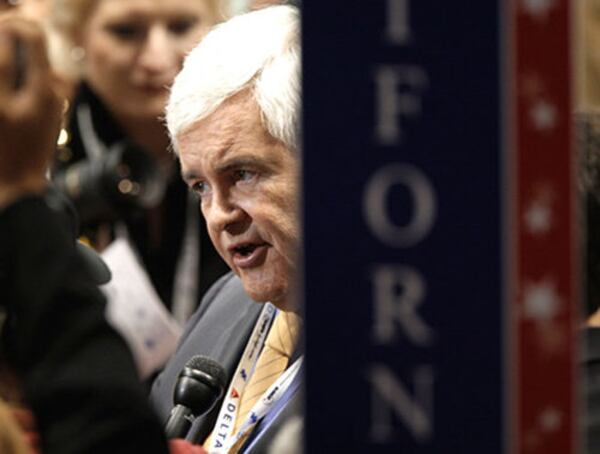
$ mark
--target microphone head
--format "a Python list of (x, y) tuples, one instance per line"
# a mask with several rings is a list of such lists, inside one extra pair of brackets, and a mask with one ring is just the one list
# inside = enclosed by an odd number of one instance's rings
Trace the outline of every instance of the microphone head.
[(215, 385), (218, 386), (224, 387), (227, 380), (227, 376), (223, 367), (213, 359), (202, 355), (196, 355), (188, 360), (182, 373), (184, 373), (185, 368), (191, 369), (195, 371), (201, 371), (207, 374), (215, 381)]
[(188, 360), (186, 364), (180, 373), (174, 391), (174, 404), (181, 405), (190, 408), (194, 415), (197, 416), (208, 412), (223, 394), (227, 380), (227, 376), (223, 367), (212, 359), (201, 355), (197, 355)]

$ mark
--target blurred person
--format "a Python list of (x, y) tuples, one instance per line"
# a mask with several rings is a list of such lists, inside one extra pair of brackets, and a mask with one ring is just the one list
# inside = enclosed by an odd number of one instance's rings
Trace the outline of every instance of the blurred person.
[(584, 417), (582, 419), (582, 434), (584, 442), (584, 453), (594, 453), (600, 450), (600, 227), (600, 111), (589, 108), (576, 114), (576, 129), (579, 160), (578, 178), (582, 210), (581, 229), (583, 264), (583, 292), (585, 327), (583, 334), (584, 345), (582, 359), (583, 372), (582, 389)]
[(290, 418), (301, 417), (301, 318), (296, 289), (298, 250), (300, 238), (298, 210), (300, 160), (299, 152), (300, 68), (299, 18), (297, 9), (289, 6), (273, 6), (235, 17), (211, 31), (189, 55), (173, 86), (167, 109), (167, 124), (181, 164), (182, 178), (198, 197), (211, 240), (232, 271), (213, 285), (188, 323), (178, 349), (154, 383), (150, 398), (165, 421), (173, 404), (173, 389), (180, 371), (189, 358), (197, 354), (208, 356), (219, 362), (228, 371), (230, 382), (224, 399), (208, 414), (195, 420), (187, 438), (203, 444), (210, 453), (266, 452), (274, 437)]
[(584, 321), (582, 329), (581, 380), (582, 412), (581, 425), (582, 453), (597, 453), (600, 449), (600, 227), (600, 45), (600, 2), (596, 0), (583, 0), (575, 3), (576, 21), (575, 25), (576, 41), (575, 53), (577, 66), (575, 70), (577, 111), (575, 115), (576, 151), (579, 159), (578, 180), (581, 212), (580, 223), (582, 262), (582, 295), (583, 305), (581, 314)]
[(104, 316), (104, 299), (93, 283), (95, 277), (80, 266), (75, 241), (61, 214), (48, 204), (45, 196), (48, 183), (45, 177), (49, 160), (54, 150), (61, 117), (63, 95), (61, 81), (50, 72), (42, 30), (34, 24), (10, 14), (0, 17), (0, 152), (0, 305), (6, 314), (2, 329), (2, 357), (20, 381), (22, 397), (35, 416), (35, 424), (40, 433), (40, 452), (45, 453), (134, 452), (167, 453), (168, 448), (160, 426), (148, 405), (138, 382), (133, 359), (124, 342), (106, 322)]
[[(4, 385), (8, 377), (10, 386), (0, 386), (0, 451), (4, 454), (67, 454), (99, 452), (127, 453), (136, 452), (163, 454), (204, 454), (203, 450), (182, 440), (166, 442), (162, 428), (148, 404), (146, 396), (139, 384), (133, 358), (124, 341), (107, 323), (104, 316), (105, 299), (96, 286), (109, 278), (99, 258), (74, 241), (76, 228), (73, 216), (60, 205), (60, 194), (48, 187), (46, 176), (59, 128), (65, 88), (64, 81), (51, 71), (47, 58), (43, 32), (39, 26), (14, 14), (0, 14), (0, 137), (0, 228), (0, 381)], [(15, 402), (25, 405), (33, 411), (13, 406)], [(10, 400), (8, 408), (3, 401), (6, 397)]]
[[(63, 49), (75, 64), (81, 84), (70, 111), (70, 121), (60, 137), (53, 178), (72, 197), (81, 218), (83, 237), (99, 250), (103, 250), (116, 238), (125, 238), (143, 264), (158, 295), (182, 323), (194, 309), (199, 295), (227, 269), (212, 246), (202, 225), (200, 215), (178, 175), (177, 163), (170, 157), (168, 136), (162, 120), (169, 87), (180, 68), (185, 55), (221, 17), (219, 0), (51, 0), (51, 28), (61, 36)], [(134, 173), (137, 168), (141, 174), (140, 183), (127, 172)], [(127, 157), (129, 167), (120, 164)], [(89, 172), (77, 174), (84, 166)]]

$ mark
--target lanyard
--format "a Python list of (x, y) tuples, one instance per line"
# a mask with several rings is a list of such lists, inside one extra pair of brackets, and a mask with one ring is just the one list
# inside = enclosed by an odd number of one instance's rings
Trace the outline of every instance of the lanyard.
[[(300, 357), (270, 386), (252, 408), (244, 422), (236, 434), (227, 441), (225, 453), (251, 430), (265, 416), (269, 410), (282, 396), (292, 383), (300, 368), (304, 357)], [(210, 454), (214, 453), (211, 449)]]
[(199, 257), (202, 252), (200, 249), (199, 226), (200, 225), (199, 214), (196, 198), (191, 192), (188, 192), (188, 198), (186, 206), (185, 223), (185, 230), (175, 270), (171, 304), (173, 316), (182, 327), (194, 311), (197, 300), (199, 269)]
[(209, 450), (210, 454), (227, 454), (226, 445), (227, 440), (231, 438), (236, 419), (241, 396), (253, 371), (265, 342), (268, 331), (277, 313), (277, 309), (270, 303), (265, 303), (243, 353), (240, 361), (233, 377), (225, 398), (223, 402), (214, 428)]
[(92, 114), (90, 106), (86, 104), (80, 104), (77, 108), (76, 113), (80, 134), (84, 147), (84, 152), (91, 161), (98, 161), (102, 156), (108, 152), (108, 149), (99, 137), (95, 130), (93, 125)]

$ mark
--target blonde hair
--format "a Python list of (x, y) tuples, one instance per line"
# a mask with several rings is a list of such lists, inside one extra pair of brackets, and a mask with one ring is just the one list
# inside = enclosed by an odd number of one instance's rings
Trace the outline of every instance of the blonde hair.
[(76, 42), (77, 35), (97, 4), (97, 0), (51, 0), (50, 14), (49, 18), (51, 27), (63, 36), (68, 38), (72, 43)]

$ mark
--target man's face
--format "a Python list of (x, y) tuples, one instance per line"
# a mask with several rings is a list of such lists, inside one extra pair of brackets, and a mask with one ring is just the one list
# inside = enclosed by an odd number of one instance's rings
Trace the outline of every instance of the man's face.
[(270, 301), (282, 309), (292, 309), (291, 293), (294, 282), (299, 235), (298, 214), (298, 179), (299, 165), (297, 156), (267, 132), (261, 123), (260, 110), (249, 91), (245, 90), (230, 98), (208, 117), (196, 123), (178, 136), (182, 175), (189, 187), (198, 194), (211, 239), (221, 256), (241, 279), (248, 294), (255, 300), (261, 302)]

